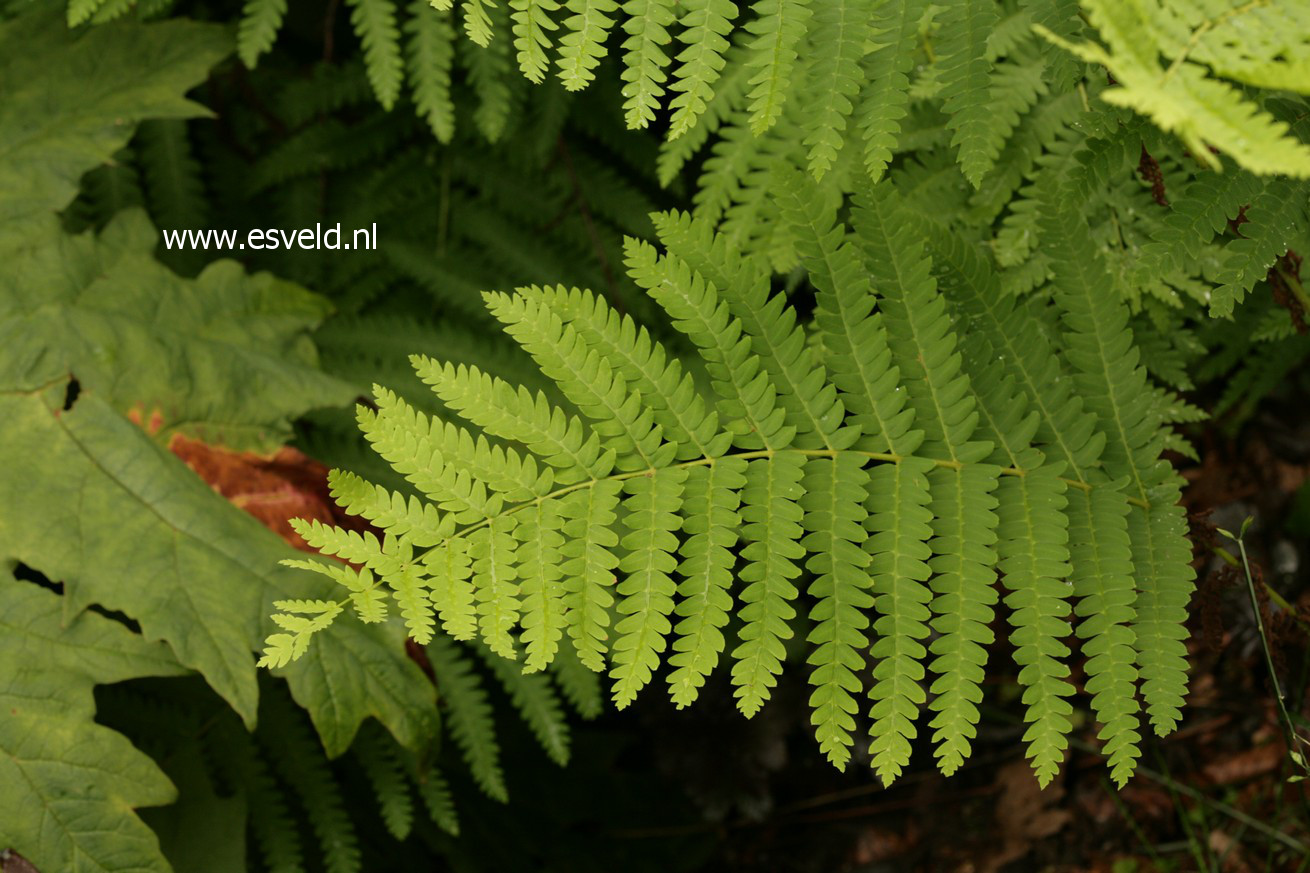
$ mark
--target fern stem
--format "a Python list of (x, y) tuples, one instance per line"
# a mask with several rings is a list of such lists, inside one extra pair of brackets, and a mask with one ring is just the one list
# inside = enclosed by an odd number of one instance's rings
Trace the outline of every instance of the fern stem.
[(1310, 768), (1302, 748), (1310, 749), (1310, 741), (1299, 734), (1286, 706), (1285, 697), (1275, 666), (1271, 649), (1244, 541), (1244, 536), (1253, 519), (1249, 516), (1244, 522), (1236, 536), (1224, 530), (1218, 531), (1238, 543), (1240, 561), (1270, 682), (1275, 698), (1290, 757), (1293, 762), (1302, 772), (1302, 779), (1310, 775)]
[[(703, 457), (671, 465), (673, 468), (712, 467), (717, 461), (727, 458), (746, 460), (774, 457), (778, 453), (789, 452), (810, 457), (834, 458), (841, 454), (850, 454), (885, 463), (901, 463), (909, 457), (900, 454), (849, 449), (765, 449), (731, 453), (714, 457)], [(596, 485), (603, 481), (622, 481), (643, 476), (653, 476), (659, 471), (653, 467), (583, 481), (566, 486), (531, 500), (509, 507), (501, 513), (466, 526), (425, 551), (433, 551), (491, 524), (493, 520)], [(926, 459), (936, 468), (960, 470), (965, 466), (964, 462), (941, 459)], [(1000, 475), (1024, 477), (1029, 471), (1016, 467), (999, 468)], [(1090, 492), (1095, 487), (1086, 482), (1061, 478), (1066, 485)], [(1149, 509), (1150, 505), (1146, 501), (1128, 497), (1128, 503)], [(372, 591), (384, 583), (379, 575), (365, 591)], [(348, 597), (336, 603), (343, 609), (352, 599)], [(422, 556), (417, 556), (414, 563), (419, 563)]]
[[(731, 453), (715, 457), (703, 457), (671, 465), (675, 468), (711, 466), (723, 458), (736, 458), (744, 460), (771, 458), (777, 453), (788, 452), (813, 457), (834, 458), (840, 454), (852, 454), (873, 460), (889, 463), (901, 463), (908, 458), (899, 454), (846, 449), (789, 449), (766, 449)], [(534, 499), (507, 508), (501, 515), (505, 515), (594, 486), (602, 481), (622, 481), (638, 477), (654, 475), (660, 471), (654, 467), (615, 474), (598, 479), (590, 479), (563, 487)], [(492, 518), (487, 518), (460, 529), (432, 548), (439, 548), (449, 541), (461, 538), (491, 523)], [(940, 459), (927, 459), (936, 468), (962, 469), (966, 464), (960, 461)], [(1063, 479), (1068, 486), (1091, 492), (1094, 486), (1087, 482)], [(1004, 467), (999, 470), (1001, 475), (1025, 476), (1028, 471), (1015, 467)], [(1149, 509), (1149, 504), (1143, 500), (1128, 497), (1128, 502)]]

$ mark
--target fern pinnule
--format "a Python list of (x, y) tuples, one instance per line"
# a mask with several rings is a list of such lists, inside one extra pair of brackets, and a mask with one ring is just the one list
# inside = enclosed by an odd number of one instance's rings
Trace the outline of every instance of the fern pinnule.
[(260, 56), (270, 50), (274, 43), (286, 12), (286, 0), (246, 0), (237, 33), (237, 51), (239, 59), (249, 68), (254, 69)]
[[(661, 144), (656, 167), (658, 180), (662, 186), (669, 186), (695, 154), (704, 147), (714, 133), (737, 112), (744, 97), (749, 70), (741, 59), (743, 50), (740, 45), (733, 45), (723, 50), (722, 67), (716, 80), (717, 86), (710, 97), (706, 90), (696, 89), (693, 81), (687, 81), (688, 91), (674, 97), (671, 102), (674, 112), (670, 122), (670, 138)], [(678, 71), (691, 75), (689, 59)], [(676, 91), (682, 83), (676, 81), (670, 88)], [(687, 56), (691, 51), (690, 46), (679, 58)], [(675, 130), (680, 132), (673, 136)]]
[(848, 454), (812, 460), (806, 465), (801, 506), (804, 511), (802, 525), (808, 533), (801, 544), (811, 553), (805, 567), (815, 576), (808, 592), (816, 599), (809, 616), (814, 626), (806, 641), (816, 644), (807, 661), (814, 667), (810, 675), (812, 718), (820, 748), (832, 763), (843, 769), (849, 758), (858, 707), (855, 696), (862, 687), (858, 675), (864, 670), (869, 620), (865, 612), (874, 604), (867, 568), (872, 558), (860, 547), (866, 536), (863, 526), (870, 476), (857, 456)]
[(403, 80), (404, 67), (400, 42), (400, 33), (397, 25), (395, 0), (346, 0), (352, 8), (351, 22), (362, 42), (366, 73), (373, 90), (383, 108), (390, 110), (399, 96)]
[(559, 4), (553, 0), (508, 0), (512, 10), (514, 42), (519, 66), (525, 76), (536, 84), (544, 80), (549, 65), (547, 54), (552, 47), (553, 41), (550, 34), (559, 29), (551, 14), (559, 10)]
[(680, 709), (694, 701), (703, 685), (718, 663), (726, 644), (723, 629), (728, 623), (733, 600), (731, 593), (735, 556), (731, 550), (739, 541), (741, 489), (745, 484), (746, 460), (723, 456), (707, 467), (688, 467), (683, 507), (687, 519), (683, 525), (684, 538), (679, 550), (681, 560), (677, 568), (682, 580), (678, 587), (679, 603), (674, 607), (679, 620), (674, 630), (673, 654), (667, 659), (673, 668), (668, 677), (671, 699)]
[[(684, 5), (686, 11), (680, 22), (682, 29), (677, 37), (686, 47), (675, 57), (678, 63), (670, 90), (676, 93), (669, 105), (672, 112), (668, 140), (674, 141), (696, 127), (712, 102), (722, 99), (724, 88), (714, 89), (726, 64), (725, 57), (738, 8), (732, 0), (688, 0)], [(660, 179), (667, 184), (668, 170), (662, 161)]]
[(562, 567), (566, 580), (566, 600), (570, 635), (582, 664), (597, 672), (603, 672), (609, 642), (610, 609), (614, 602), (613, 587), (615, 583), (614, 570), (620, 562), (611, 550), (619, 544), (619, 537), (612, 529), (617, 517), (622, 483), (613, 479), (602, 479), (591, 486), (573, 492), (561, 499), (560, 510), (565, 519), (565, 543), (561, 550), (564, 561)]
[(873, 13), (871, 24), (881, 44), (863, 59), (865, 81), (855, 112), (863, 143), (863, 155), (865, 168), (871, 180), (878, 181), (889, 163), (896, 148), (902, 120), (908, 114), (909, 96), (909, 73), (913, 66), (919, 23), (927, 7), (925, 0), (889, 0), (879, 4)]
[(564, 520), (557, 500), (544, 500), (520, 510), (515, 535), (519, 542), (517, 555), (520, 561), (520, 587), (522, 594), (522, 640), (525, 649), (524, 672), (533, 672), (544, 669), (555, 657), (567, 625), (564, 603), (564, 582), (561, 570), (564, 543), (563, 528)]
[(616, 610), (621, 617), (614, 624), (615, 639), (611, 652), (611, 677), (614, 681), (613, 697), (617, 706), (622, 708), (634, 700), (637, 692), (649, 682), (660, 663), (660, 656), (666, 648), (677, 586), (672, 574), (678, 562), (673, 554), (678, 545), (677, 531), (683, 526), (680, 513), (687, 470), (681, 467), (671, 467), (624, 480), (626, 494), (622, 524), (628, 530), (619, 543), (623, 551), (618, 570), (624, 577), (617, 587), (619, 598)]
[(943, 108), (948, 116), (947, 127), (953, 131), (951, 144), (958, 148), (960, 165), (966, 177), (976, 187), (985, 173), (993, 164), (999, 150), (989, 132), (994, 121), (990, 106), (990, 63), (986, 56), (986, 41), (997, 20), (996, 4), (990, 0), (967, 0), (952, 5), (947, 11), (941, 36), (941, 73)]
[(458, 836), (460, 832), (459, 821), (449, 786), (442, 772), (434, 767), (428, 766), (424, 771), (413, 776), (417, 790), (431, 819), (441, 829), (452, 836)]
[(588, 292), (556, 286), (544, 289), (532, 288), (520, 289), (519, 293), (529, 297), (539, 297), (546, 307), (579, 333), (587, 347), (596, 351), (601, 357), (617, 364), (619, 372), (653, 414), (665, 438), (678, 446), (676, 457), (685, 459), (721, 455), (730, 436), (718, 429), (718, 413), (707, 409), (690, 373), (683, 370), (680, 361), (669, 354), (662, 344), (652, 339), (646, 328), (636, 324), (630, 316), (621, 315), (600, 297)]
[(595, 349), (589, 349), (581, 336), (548, 308), (542, 307), (521, 296), (488, 295), (489, 308), (507, 327), (507, 332), (537, 361), (543, 372), (557, 383), (567, 398), (593, 421), (596, 432), (610, 444), (616, 455), (616, 467), (621, 470), (650, 469), (662, 466), (676, 453), (676, 445), (662, 439), (662, 430), (654, 423), (651, 411), (642, 406), (639, 395), (628, 390), (626, 380)]
[(522, 387), (516, 388), (503, 380), (480, 371), (477, 367), (449, 364), (418, 358), (415, 365), (420, 376), (448, 406), (491, 435), (521, 443), (556, 470), (555, 479), (561, 485), (584, 478), (604, 479), (614, 467), (613, 448), (602, 448), (598, 437), (578, 419), (552, 404), (543, 392), (533, 393)]
[(752, 9), (758, 16), (745, 27), (755, 37), (747, 64), (757, 70), (749, 82), (753, 87), (750, 96), (751, 130), (759, 136), (776, 122), (791, 91), (792, 77), (798, 54), (798, 46), (804, 35), (812, 12), (809, 0), (756, 0)]
[(769, 381), (757, 356), (752, 353), (750, 339), (742, 334), (740, 322), (731, 315), (728, 305), (721, 300), (716, 289), (681, 260), (671, 255), (658, 256), (654, 247), (634, 240), (627, 244), (629, 273), (668, 313), (675, 327), (688, 336), (700, 350), (710, 377), (722, 399), (721, 416), (737, 443), (746, 447), (784, 447), (794, 437), (794, 429), (784, 424), (785, 410), (776, 405), (777, 391)]
[(611, 17), (619, 8), (615, 0), (567, 0), (566, 6), (571, 14), (564, 24), (566, 33), (561, 37), (558, 62), (560, 79), (566, 89), (572, 91), (579, 90), (587, 86), (595, 77), (594, 71), (606, 53), (604, 43), (616, 20)]
[(747, 462), (744, 485), (741, 490), (741, 557), (746, 563), (737, 576), (745, 585), (740, 595), (742, 605), (738, 612), (743, 624), (738, 634), (741, 643), (733, 650), (732, 678), (739, 709), (748, 717), (755, 715), (769, 698), (785, 659), (785, 642), (794, 635), (789, 622), (797, 615), (792, 603), (799, 593), (793, 580), (801, 574), (797, 561), (805, 556), (800, 544), (803, 512), (797, 502), (802, 493), (803, 459), (800, 455), (781, 453)]
[(477, 633), (476, 600), (473, 583), (473, 571), (468, 540), (461, 538), (449, 538), (423, 556), (423, 562), (428, 574), (429, 595), (444, 630), (453, 639), (463, 641), (475, 639)]
[(814, 15), (814, 23), (810, 37), (816, 50), (807, 89), (817, 97), (817, 102), (807, 110), (803, 126), (805, 131), (804, 145), (808, 146), (808, 170), (820, 180), (833, 166), (844, 143), (846, 130), (861, 84), (860, 65), (870, 33), (869, 4), (855, 0), (835, 0), (835, 2), (817, 4)]
[(626, 19), (621, 28), (629, 35), (623, 44), (624, 53), (622, 78), (625, 83), (622, 90), (624, 98), (625, 122), (630, 129), (645, 127), (652, 121), (663, 97), (668, 76), (666, 69), (671, 61), (664, 47), (672, 41), (667, 30), (676, 20), (675, 3), (671, 0), (626, 0), (621, 8)]
[(448, 143), (453, 139), (455, 130), (455, 108), (451, 93), (451, 72), (454, 62), (456, 33), (448, 14), (435, 13), (426, 0), (412, 0), (408, 17), (403, 28), (410, 37), (406, 43), (406, 64), (415, 107), (440, 142)]

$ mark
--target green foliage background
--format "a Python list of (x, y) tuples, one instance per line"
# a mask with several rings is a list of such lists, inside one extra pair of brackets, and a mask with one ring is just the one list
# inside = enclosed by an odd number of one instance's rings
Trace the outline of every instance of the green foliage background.
[[(1030, 731), (1024, 742), (1043, 782), (1055, 775), (1077, 712), (1089, 708), (1116, 780), (1127, 780), (1139, 753), (1139, 707), (1161, 732), (1177, 723), (1185, 683), (1181, 625), (1191, 584), (1175, 477), (1160, 453), (1191, 451), (1175, 426), (1206, 415), (1180, 395), (1200, 390), (1233, 427), (1306, 356), (1298, 253), (1310, 249), (1310, 19), (1295, 0), (1254, 4), (853, 0), (483, 2), (302, 4), (10, 0), (0, 20), (0, 517), (0, 840), (45, 871), (387, 869), (404, 863), (614, 869), (605, 839), (551, 858), (489, 857), (477, 835), (503, 819), (483, 803), (525, 796), (542, 833), (625, 805), (581, 784), (605, 775), (605, 749), (587, 753), (565, 803), (549, 800), (560, 774), (515, 751), (522, 731), (557, 765), (572, 758), (572, 726), (602, 712), (601, 667), (624, 704), (652, 677), (672, 631), (674, 701), (688, 703), (722, 652), (749, 715), (781, 671), (815, 666), (814, 729), (823, 752), (893, 778), (907, 763), (920, 707), (930, 706), (943, 769), (968, 755), (999, 564)], [(465, 609), (394, 560), (425, 529), (436, 545), (470, 520), (469, 488), (504, 492), (505, 456), (412, 456), (421, 416), (467, 417), (468, 437), (502, 437), (565, 483), (576, 471), (527, 434), (545, 406), (496, 427), (477, 415), (497, 395), (415, 353), (532, 390), (619, 471), (675, 470), (620, 487), (608, 468), (583, 471), (609, 500), (566, 530), (586, 584), (624, 575), (612, 627), (627, 657), (606, 662), (608, 615), (532, 661), (532, 674), (498, 656), (516, 648), (505, 626), (473, 633)], [(330, 582), (278, 562), (306, 559), (212, 491), (164, 447), (174, 433), (261, 452), (288, 442), (365, 478), (333, 478), (341, 502), (396, 536), (369, 542), (306, 527), (313, 545), (346, 555), (400, 595), (391, 620), (300, 623), (288, 613), (325, 614)], [(376, 252), (163, 251), (158, 228), (306, 227), (321, 221), (381, 228)], [(677, 465), (728, 457), (730, 449), (828, 452), (824, 462), (707, 463), (726, 477), (701, 501), (662, 502), (685, 485)], [(351, 586), (365, 619), (388, 597), (342, 565), (316, 564)], [(666, 567), (680, 544), (710, 575), (699, 599)], [(1074, 638), (1094, 680), (1070, 703)], [(659, 604), (638, 607), (635, 577), (644, 555)], [(962, 485), (957, 531), (940, 473), (957, 467)], [(865, 502), (866, 484), (907, 489), (901, 505)], [(873, 749), (851, 737), (871, 693)], [(963, 580), (955, 600), (923, 583), (953, 575)], [(273, 675), (255, 668), (265, 638), (291, 630), (269, 650)], [(692, 867), (702, 846), (669, 843), (669, 855)], [(128, 416), (157, 410), (165, 427), (147, 434)], [(548, 540), (544, 510), (522, 543)], [(896, 463), (866, 468), (850, 446)], [(869, 573), (913, 581), (870, 589)], [(407, 655), (406, 636), (426, 643), (424, 660)]]

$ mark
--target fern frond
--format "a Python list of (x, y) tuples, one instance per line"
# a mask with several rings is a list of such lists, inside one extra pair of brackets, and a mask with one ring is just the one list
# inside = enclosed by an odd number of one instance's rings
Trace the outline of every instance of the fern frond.
[(453, 738), (479, 787), (492, 799), (507, 802), (508, 795), (500, 762), (500, 751), (490, 702), (481, 680), (468, 657), (457, 645), (438, 635), (427, 648), (435, 677), (439, 700), (445, 708), (445, 721)]
[[(1209, 151), (1211, 144), (1253, 172), (1310, 178), (1310, 147), (1289, 135), (1289, 126), (1244, 97), (1240, 89), (1208, 75), (1208, 68), (1189, 59), (1192, 41), (1168, 43), (1161, 23), (1150, 14), (1155, 5), (1114, 3), (1103, 0), (1083, 0), (1091, 20), (1108, 44), (1108, 49), (1092, 43), (1075, 44), (1040, 27), (1039, 34), (1082, 59), (1106, 66), (1118, 84), (1099, 95), (1106, 102), (1135, 110), (1150, 117), (1158, 126), (1179, 136), (1195, 158), (1213, 169), (1221, 169), (1220, 160)], [(1201, 36), (1228, 15), (1196, 23)], [(1172, 61), (1167, 69), (1160, 69), (1161, 54)]]
[[(728, 647), (723, 630), (739, 619), (730, 672), (738, 707), (750, 717), (769, 699), (787, 661), (803, 651), (810, 668), (812, 718), (820, 748), (839, 767), (850, 760), (861, 694), (869, 695), (872, 768), (885, 783), (904, 772), (926, 711), (935, 754), (946, 773), (960, 768), (976, 735), (992, 623), (1002, 611), (1020, 670), (1028, 751), (1040, 782), (1051, 781), (1067, 749), (1072, 717), (1069, 637), (1076, 603), (1092, 705), (1114, 778), (1126, 779), (1139, 755), (1137, 678), (1156, 728), (1167, 729), (1181, 699), (1181, 619), (1190, 587), (1175, 473), (1159, 458), (1179, 403), (1152, 385), (1138, 359), (1123, 302), (1103, 291), (1109, 269), (1081, 211), (1062, 208), (1059, 193), (1097, 178), (1136, 133), (1088, 156), (1073, 146), (1044, 160), (1031, 186), (1050, 293), (1011, 297), (973, 229), (925, 220), (906, 206), (946, 196), (957, 211), (971, 209), (950, 159), (897, 168), (892, 185), (857, 184), (850, 231), (837, 221), (842, 202), (799, 171), (775, 174), (777, 238), (793, 245), (815, 287), (815, 330), (808, 336), (756, 255), (743, 254), (704, 220), (669, 212), (653, 218), (665, 252), (633, 239), (626, 242), (628, 269), (700, 358), (685, 362), (597, 295), (559, 286), (485, 295), (491, 313), (537, 365), (562, 406), (470, 367), (412, 360), (445, 409), (484, 434), (425, 415), (384, 391), (360, 424), (398, 470), (436, 480), (433, 511), (350, 477), (333, 476), (344, 501), (389, 521), (386, 539), (302, 523), (308, 541), (367, 567), (404, 600), (407, 585), (426, 589), (447, 631), (528, 666), (491, 662), (507, 678), (549, 667), (570, 702), (587, 714), (599, 707), (598, 673), (606, 673), (620, 707), (631, 702), (667, 659), (670, 696), (679, 707), (694, 701)], [(799, 616), (800, 578), (808, 570), (810, 607)], [(416, 561), (414, 541), (439, 539)], [(997, 604), (998, 569), (1007, 595)]]
[(362, 868), (358, 839), (339, 788), (302, 714), (280, 695), (266, 695), (267, 713), (261, 713), (265, 728), (259, 735), (276, 770), (300, 801), (323, 855), (323, 867), (330, 873), (358, 873)]
[(398, 840), (405, 840), (413, 827), (414, 807), (409, 781), (395, 743), (377, 731), (366, 731), (361, 733), (353, 749), (375, 793), (383, 822), (389, 833)]

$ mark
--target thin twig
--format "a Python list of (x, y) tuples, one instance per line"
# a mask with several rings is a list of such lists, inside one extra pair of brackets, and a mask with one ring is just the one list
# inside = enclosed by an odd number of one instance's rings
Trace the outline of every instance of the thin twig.
[(1284, 696), (1276, 671), (1270, 646), (1244, 542), (1244, 536), (1253, 519), (1249, 516), (1243, 523), (1236, 536), (1224, 529), (1217, 531), (1237, 543), (1256, 626), (1259, 634), (1263, 654), (1288, 746), (1289, 756), (1302, 772), (1301, 779), (1310, 776), (1310, 768), (1300, 747), (1310, 748), (1310, 742), (1298, 734), (1291, 716), (1286, 707)]

